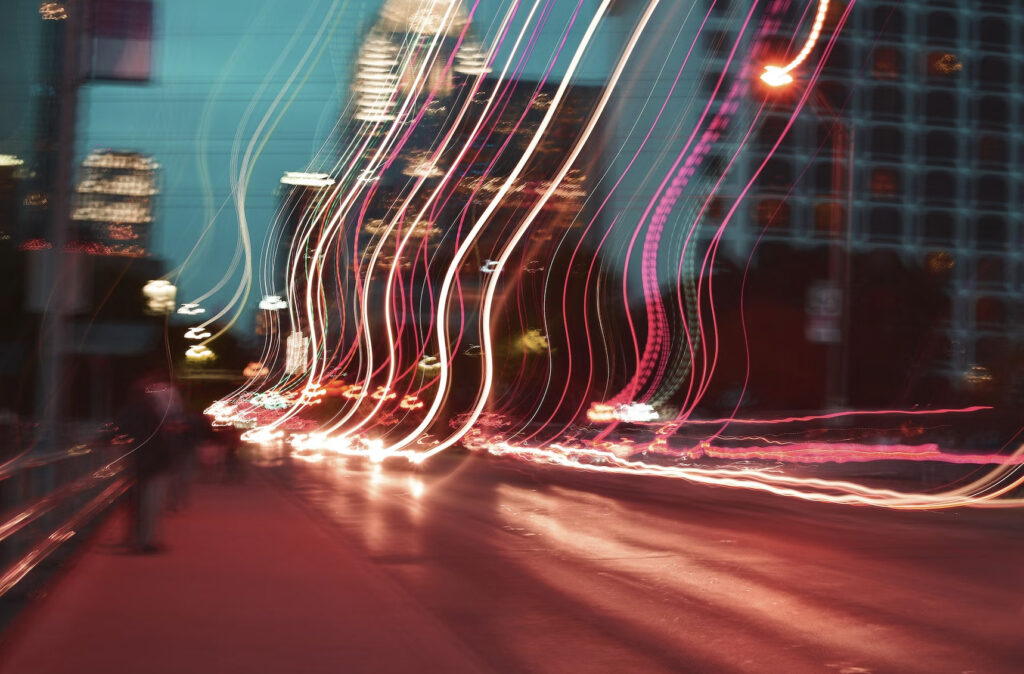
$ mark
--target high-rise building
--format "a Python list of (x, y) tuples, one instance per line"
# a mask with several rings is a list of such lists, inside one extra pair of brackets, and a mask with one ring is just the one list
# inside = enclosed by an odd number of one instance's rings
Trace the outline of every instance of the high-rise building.
[(139, 257), (148, 256), (154, 209), (154, 196), (158, 194), (157, 177), (158, 164), (151, 158), (135, 152), (105, 151), (93, 151), (83, 162), (72, 215), (74, 226), (69, 246), (93, 254)]
[[(1021, 196), (1024, 161), (1019, 123), (1024, 101), (1016, 86), (1024, 69), (1020, 54), (1024, 14), (1018, 4), (1001, 0), (859, 1), (851, 8), (802, 111), (757, 178), (731, 228), (733, 261), (743, 265), (757, 236), (767, 265), (780, 250), (790, 261), (787, 274), (807, 276), (795, 302), (805, 303), (808, 342), (842, 342), (848, 363), (842, 366), (852, 392), (872, 353), (903, 352), (903, 368), (894, 379), (917, 371), (921, 383), (965, 391), (1000, 377), (1019, 376), (997, 372), (1022, 343), (1024, 272)], [(752, 95), (766, 99), (769, 108), (745, 155), (746, 168), (731, 179), (732, 194), (753, 175), (789, 122), (797, 102), (847, 5), (833, 1), (820, 42), (791, 85), (773, 91), (755, 81)], [(796, 51), (806, 35), (808, 21), (802, 6), (794, 6), (755, 58), (759, 68)], [(720, 63), (738, 22), (722, 21), (705, 37), (712, 63)], [(887, 293), (897, 301), (886, 311), (868, 297)]]

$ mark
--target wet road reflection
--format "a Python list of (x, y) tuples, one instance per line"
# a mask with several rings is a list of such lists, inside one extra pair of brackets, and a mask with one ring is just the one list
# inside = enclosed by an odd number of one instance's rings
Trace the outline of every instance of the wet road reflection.
[(298, 495), (310, 510), (385, 571), (498, 672), (742, 671), (835, 672), (1016, 672), (1024, 654), (1024, 586), (1018, 566), (1024, 558), (1020, 516), (1011, 512), (904, 513), (800, 503), (737, 491), (694, 487), (648, 479), (603, 477), (531, 468), (471, 457), (443, 456), (425, 473), (403, 472), (348, 459), (311, 464), (282, 462), (269, 470), (280, 487)]

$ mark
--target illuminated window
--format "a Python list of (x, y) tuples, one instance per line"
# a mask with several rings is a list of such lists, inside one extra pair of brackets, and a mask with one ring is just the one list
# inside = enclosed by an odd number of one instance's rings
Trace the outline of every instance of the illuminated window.
[(954, 217), (950, 213), (943, 211), (930, 211), (925, 214), (923, 224), (923, 235), (926, 242), (931, 243), (951, 246), (955, 244), (956, 236), (956, 229)]
[(778, 199), (765, 199), (758, 202), (755, 211), (755, 216), (758, 226), (762, 228), (783, 229), (788, 229), (790, 225), (791, 210), (789, 204), (782, 200)]
[(870, 189), (872, 196), (876, 198), (889, 199), (896, 197), (899, 193), (900, 189), (900, 177), (897, 170), (890, 168), (876, 168), (871, 170), (870, 185)]
[(963, 71), (963, 66), (958, 56), (952, 53), (943, 51), (937, 51), (928, 53), (927, 60), (927, 72), (930, 79), (937, 80), (941, 80), (950, 78)]
[(933, 251), (925, 254), (925, 265), (929, 272), (936, 274), (944, 274), (955, 268), (955, 261), (951, 254), (947, 251)]
[(872, 56), (872, 74), (875, 79), (898, 79), (902, 70), (902, 55), (898, 48), (892, 47), (879, 47), (874, 52)]
[(959, 154), (957, 151), (957, 139), (953, 134), (942, 131), (932, 131), (925, 136), (924, 145), (924, 154), (926, 159), (929, 164), (938, 164), (955, 163), (959, 158)]
[(840, 202), (821, 202), (815, 205), (814, 212), (814, 230), (817, 235), (838, 238), (845, 229), (845, 210)]

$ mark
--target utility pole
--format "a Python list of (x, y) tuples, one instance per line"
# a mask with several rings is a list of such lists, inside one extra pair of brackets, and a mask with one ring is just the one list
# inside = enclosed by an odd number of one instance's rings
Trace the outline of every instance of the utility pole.
[(60, 63), (56, 86), (57, 123), (54, 144), (54, 175), (51, 187), (47, 239), (53, 247), (44, 253), (47, 257), (41, 271), (42, 291), (47, 299), (40, 323), (40, 354), (36, 406), (40, 432), (37, 438), (36, 450), (45, 452), (60, 449), (63, 438), (63, 409), (61, 391), (63, 387), (63, 360), (67, 342), (67, 317), (74, 291), (73, 280), (66, 277), (74, 268), (66, 253), (70, 217), (77, 102), (80, 79), (79, 61), (85, 4), (84, 0), (66, 0), (63, 4), (66, 13), (58, 33)]

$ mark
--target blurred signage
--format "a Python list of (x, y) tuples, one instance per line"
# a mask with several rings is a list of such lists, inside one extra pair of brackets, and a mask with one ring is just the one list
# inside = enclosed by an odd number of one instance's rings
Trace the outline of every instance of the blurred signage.
[(93, 0), (88, 18), (87, 52), (84, 63), (86, 69), (85, 76), (90, 79), (145, 82), (150, 80), (152, 66), (153, 0)]
[(841, 324), (843, 305), (842, 289), (836, 284), (826, 281), (815, 281), (808, 289), (806, 307), (807, 323), (805, 327), (805, 335), (808, 341), (819, 343), (839, 343), (841, 339)]

